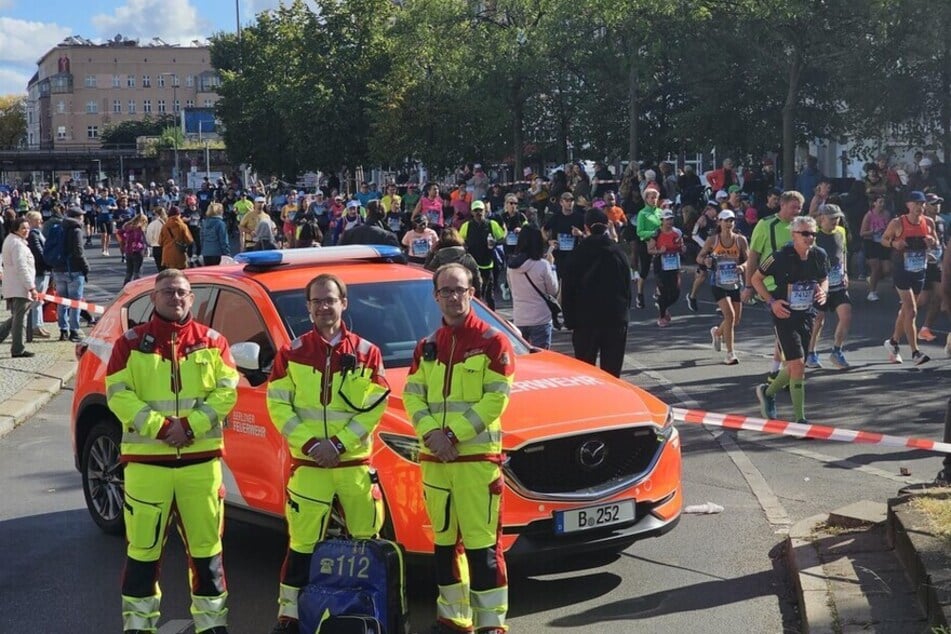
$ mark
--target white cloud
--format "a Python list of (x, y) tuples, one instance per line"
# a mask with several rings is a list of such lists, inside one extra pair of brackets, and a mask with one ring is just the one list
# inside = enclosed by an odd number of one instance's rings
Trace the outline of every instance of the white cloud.
[(204, 40), (210, 35), (213, 28), (210, 22), (199, 17), (197, 9), (187, 0), (128, 0), (126, 4), (116, 8), (112, 14), (97, 14), (90, 19), (99, 36), (109, 40), (119, 33), (128, 38), (139, 39), (142, 44), (150, 42), (153, 37), (159, 37), (169, 44), (189, 44), (193, 39)]
[(0, 17), (0, 66), (6, 63), (27, 64), (34, 65), (42, 55), (70, 34), (69, 27), (60, 26), (54, 23), (33, 22), (4, 17)]
[(22, 72), (19, 67), (0, 66), (0, 95), (9, 95), (13, 94), (20, 95), (25, 95), (27, 91), (27, 83), (34, 72)]

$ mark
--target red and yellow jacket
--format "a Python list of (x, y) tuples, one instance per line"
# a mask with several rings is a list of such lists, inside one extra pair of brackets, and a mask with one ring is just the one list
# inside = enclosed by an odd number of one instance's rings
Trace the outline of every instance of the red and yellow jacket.
[[(403, 398), (405, 407), (420, 440), (435, 429), (444, 429), (455, 443), (460, 456), (478, 456), (495, 457), (501, 455), (501, 415), (507, 406), (514, 377), (514, 350), (505, 335), (482, 320), (471, 310), (464, 322), (455, 328), (444, 325), (417, 345), (407, 379)], [(421, 442), (421, 456), (433, 455)]]
[[(107, 369), (106, 384), (108, 406), (123, 426), (121, 452), (123, 462), (169, 462), (186, 458), (191, 460), (221, 456), (223, 448), (222, 421), (236, 403), (238, 375), (228, 344), (223, 336), (190, 318), (185, 323), (173, 323), (154, 315), (150, 321), (129, 330), (115, 343)], [(190, 446), (175, 449), (162, 441), (170, 423), (169, 416), (179, 416), (195, 440)]]
[(267, 394), (267, 407), (272, 422), (286, 439), (292, 457), (298, 460), (311, 460), (308, 453), (316, 443), (330, 439), (341, 455), (341, 462), (348, 464), (370, 458), (372, 434), (378, 425), (386, 408), (387, 385), (380, 351), (377, 346), (342, 327), (340, 340), (334, 346), (325, 341), (315, 329), (302, 335), (279, 351), (273, 363)]

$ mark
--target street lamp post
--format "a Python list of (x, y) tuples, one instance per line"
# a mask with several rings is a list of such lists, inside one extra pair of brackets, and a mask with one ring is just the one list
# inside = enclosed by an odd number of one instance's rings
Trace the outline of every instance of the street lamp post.
[(177, 95), (177, 77), (175, 73), (166, 72), (159, 75), (168, 77), (172, 79), (173, 96), (172, 111), (175, 118), (175, 124), (176, 132), (173, 138), (174, 157), (173, 180), (179, 185), (179, 167), (178, 144), (177, 138), (180, 127), (180, 114), (176, 111)]

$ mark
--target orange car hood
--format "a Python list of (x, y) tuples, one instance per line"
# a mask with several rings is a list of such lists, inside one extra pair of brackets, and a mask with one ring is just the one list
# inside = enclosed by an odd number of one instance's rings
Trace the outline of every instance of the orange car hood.
[[(602, 430), (634, 424), (663, 424), (667, 414), (667, 405), (643, 390), (600, 371), (592, 366), (563, 355), (549, 352), (538, 352), (518, 357), (510, 404), (503, 416), (504, 445), (505, 449), (513, 449), (539, 438), (573, 434), (596, 428)], [(387, 370), (387, 378), (392, 390), (389, 413), (405, 417), (401, 397), (407, 373), (406, 369)]]

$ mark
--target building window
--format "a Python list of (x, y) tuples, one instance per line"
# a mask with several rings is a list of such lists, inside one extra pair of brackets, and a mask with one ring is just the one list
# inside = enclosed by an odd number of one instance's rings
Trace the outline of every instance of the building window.
[(213, 101), (210, 99), (205, 99), (204, 102), (204, 107), (208, 108), (213, 107)]
[(85, 75), (85, 87), (96, 87), (97, 83), (96, 76), (94, 75)]
[(86, 105), (86, 110), (85, 108), (86, 113), (93, 114), (98, 113), (98, 105), (96, 101), (88, 101)]
[(120, 75), (113, 75), (112, 80), (112, 86), (113, 88), (117, 88), (121, 87), (120, 79)]
[(144, 100), (143, 101), (143, 112), (147, 114), (151, 113), (152, 111), (152, 107), (151, 100), (147, 99), (146, 99)]
[(147, 88), (151, 86), (150, 76), (148, 75), (143, 75), (142, 81), (143, 87)]
[(65, 102), (61, 100), (57, 102), (56, 106), (56, 110), (57, 114), (64, 114), (66, 111), (65, 106)]
[(165, 74), (159, 74), (158, 77), (158, 86), (162, 88), (166, 87), (165, 86)]
[(129, 100), (128, 105), (128, 113), (131, 114), (135, 114), (136, 110), (136, 104), (135, 100)]
[(185, 105), (186, 109), (189, 108), (193, 108), (194, 106), (194, 101), (190, 99), (188, 100), (186, 100)]
[(174, 112), (177, 113), (180, 111), (180, 100), (176, 99), (174, 102)]
[(189, 87), (193, 87), (194, 85), (194, 76), (190, 75), (186, 75), (186, 86)]
[(98, 138), (98, 126), (87, 126), (87, 139), (94, 139)]
[(136, 87), (135, 86), (135, 75), (129, 74), (131, 75), (127, 75), (127, 87), (132, 88)]
[(112, 112), (115, 113), (121, 113), (121, 101), (119, 100), (114, 100), (113, 103), (112, 108)]
[(166, 105), (165, 100), (164, 100), (159, 99), (157, 103), (158, 109), (158, 113), (163, 114), (167, 113), (166, 112)]
[(65, 140), (66, 138), (66, 126), (58, 126), (57, 131), (57, 140)]
[(172, 77), (172, 85), (176, 87), (180, 86), (180, 82), (179, 77), (177, 74), (173, 74)]

